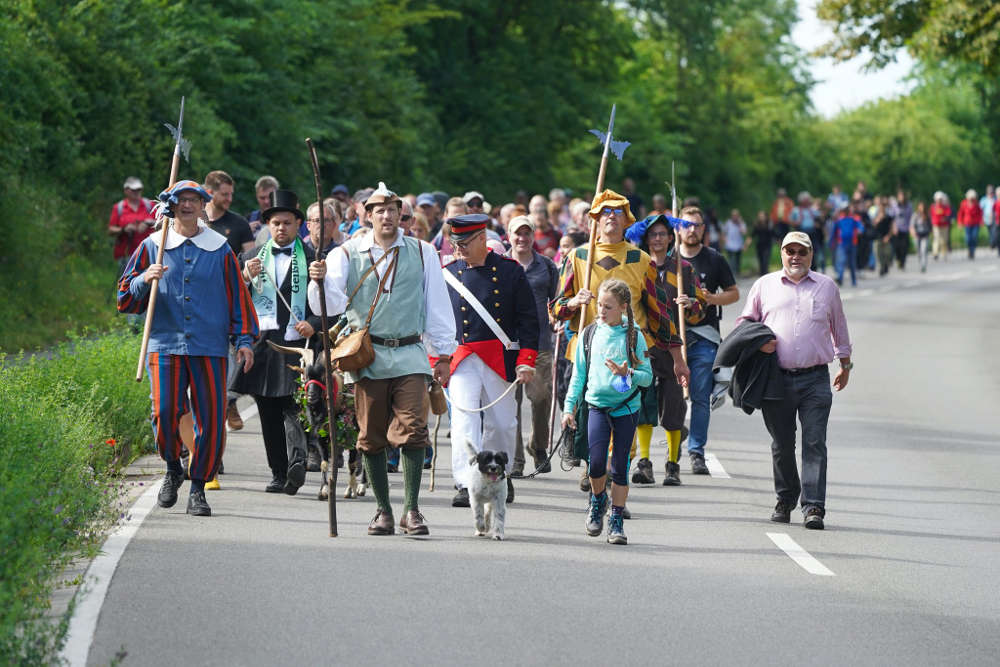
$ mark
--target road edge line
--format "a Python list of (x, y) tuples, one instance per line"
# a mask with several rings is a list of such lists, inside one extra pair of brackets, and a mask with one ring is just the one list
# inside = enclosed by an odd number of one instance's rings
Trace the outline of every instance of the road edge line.
[(121, 558), (133, 537), (156, 503), (156, 497), (162, 484), (160, 479), (137, 499), (130, 509), (128, 520), (114, 531), (102, 545), (100, 554), (91, 562), (77, 595), (77, 600), (70, 620), (65, 643), (59, 656), (71, 666), (86, 665), (100, 613), (112, 579)]

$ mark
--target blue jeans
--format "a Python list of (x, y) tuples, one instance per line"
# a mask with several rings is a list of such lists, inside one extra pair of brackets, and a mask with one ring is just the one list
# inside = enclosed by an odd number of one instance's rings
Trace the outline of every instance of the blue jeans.
[(694, 333), (690, 333), (688, 348), (688, 364), (690, 371), (690, 386), (691, 408), (690, 431), (688, 446), (689, 453), (697, 453), (703, 455), (707, 438), (711, 409), (710, 402), (711, 394), (714, 384), (713, 366), (718, 346)]
[(976, 248), (978, 243), (979, 229), (979, 225), (972, 226), (969, 226), (965, 228), (966, 243), (968, 248), (968, 255), (970, 259), (974, 258)]
[(835, 262), (835, 266), (837, 274), (837, 283), (842, 285), (845, 268), (849, 266), (852, 286), (856, 286), (857, 256), (857, 248), (853, 245), (848, 246), (838, 245), (836, 249)]

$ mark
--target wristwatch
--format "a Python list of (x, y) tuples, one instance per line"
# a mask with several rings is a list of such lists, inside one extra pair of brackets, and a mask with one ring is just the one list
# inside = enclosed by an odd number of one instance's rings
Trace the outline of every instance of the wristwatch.
[(841, 361), (841, 369), (849, 371), (853, 369), (854, 365), (854, 363), (853, 362), (849, 362), (845, 364)]

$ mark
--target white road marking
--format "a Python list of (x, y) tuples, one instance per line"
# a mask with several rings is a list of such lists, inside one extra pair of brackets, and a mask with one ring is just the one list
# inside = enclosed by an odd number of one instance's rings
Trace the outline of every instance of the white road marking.
[[(241, 418), (246, 421), (252, 418), (257, 415), (258, 411), (256, 402), (254, 402), (244, 411), (241, 412)], [(233, 432), (233, 430), (227, 425), (227, 432)]]
[(710, 473), (712, 477), (723, 479), (727, 479), (731, 478), (714, 454), (710, 453), (705, 453), (705, 461)]
[(826, 567), (794, 541), (787, 533), (774, 533), (768, 532), (767, 535), (772, 541), (794, 561), (801, 567), (811, 574), (822, 576), (836, 576), (833, 572)]
[(866, 297), (870, 296), (874, 293), (874, 289), (862, 289), (855, 293), (856, 294), (860, 297)]
[(119, 562), (130, 541), (156, 502), (156, 498), (162, 483), (161, 479), (152, 485), (131, 507), (128, 519), (111, 534), (102, 546), (101, 553), (90, 565), (79, 590), (75, 609), (69, 625), (66, 642), (60, 656), (71, 666), (85, 665), (96, 628), (102, 606), (112, 578)]

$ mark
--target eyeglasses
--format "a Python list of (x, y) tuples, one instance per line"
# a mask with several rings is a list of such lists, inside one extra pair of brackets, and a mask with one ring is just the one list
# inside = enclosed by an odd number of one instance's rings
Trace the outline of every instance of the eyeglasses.
[(203, 201), (201, 197), (178, 197), (178, 202), (181, 203), (195, 204)]
[(605, 207), (600, 210), (600, 216), (611, 215), (620, 215), (624, 213), (624, 208), (617, 208)]
[(651, 232), (647, 235), (650, 239), (665, 238), (670, 236), (669, 232), (663, 231), (659, 232)]
[(462, 241), (451, 240), (452, 245), (459, 249), (463, 250), (467, 249), (470, 244), (482, 236), (485, 232), (478, 232), (469, 238)]
[(783, 249), (786, 255), (790, 256), (796, 256), (805, 257), (809, 255), (811, 251), (810, 249), (804, 249), (797, 251), (794, 249), (787, 247)]
[(697, 229), (705, 226), (705, 223), (703, 222), (683, 221), (681, 226), (684, 228), (693, 228)]

